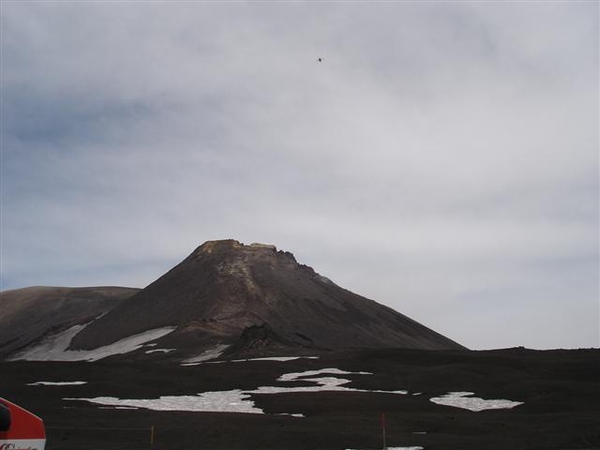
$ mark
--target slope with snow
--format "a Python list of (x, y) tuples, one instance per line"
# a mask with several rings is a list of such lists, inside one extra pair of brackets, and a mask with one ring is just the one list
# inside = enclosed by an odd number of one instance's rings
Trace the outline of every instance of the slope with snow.
[(41, 343), (31, 346), (23, 350), (12, 356), (9, 360), (44, 361), (96, 361), (110, 356), (129, 353), (139, 349), (145, 344), (160, 338), (172, 332), (176, 327), (165, 327), (151, 330), (131, 336), (106, 346), (91, 350), (67, 350), (74, 336), (88, 325), (76, 325), (60, 333), (47, 336)]

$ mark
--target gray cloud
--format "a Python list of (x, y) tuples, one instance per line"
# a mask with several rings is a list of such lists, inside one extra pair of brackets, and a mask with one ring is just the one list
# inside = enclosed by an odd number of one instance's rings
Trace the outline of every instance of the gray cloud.
[(38, 284), (71, 285), (114, 284), (143, 286), (155, 279), (204, 240), (224, 238), (275, 243), (346, 288), (386, 304), (473, 348), (524, 345), (537, 348), (600, 346), (598, 290), (598, 4), (588, 3), (298, 3), (80, 2), (4, 2), (3, 7), (3, 182), (2, 289)]

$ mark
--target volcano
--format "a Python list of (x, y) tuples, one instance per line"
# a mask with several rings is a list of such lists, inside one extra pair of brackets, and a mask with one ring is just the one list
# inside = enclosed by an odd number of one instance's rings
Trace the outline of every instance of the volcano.
[(167, 347), (178, 357), (191, 356), (218, 346), (229, 349), (228, 353), (244, 357), (303, 353), (356, 348), (376, 348), (459, 349), (460, 345), (392, 309), (341, 288), (306, 265), (299, 264), (291, 253), (277, 250), (275, 246), (262, 244), (245, 245), (235, 240), (205, 242), (179, 264), (151, 284), (120, 303), (113, 309), (81, 330), (71, 341), (70, 350), (89, 350), (108, 345), (136, 334), (171, 326), (173, 331), (159, 339), (160, 346)]

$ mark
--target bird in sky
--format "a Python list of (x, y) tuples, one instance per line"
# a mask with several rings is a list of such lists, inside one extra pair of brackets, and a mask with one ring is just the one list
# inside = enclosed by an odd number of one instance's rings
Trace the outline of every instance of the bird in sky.
[(322, 58), (320, 56), (317, 60), (318, 62), (322, 62)]

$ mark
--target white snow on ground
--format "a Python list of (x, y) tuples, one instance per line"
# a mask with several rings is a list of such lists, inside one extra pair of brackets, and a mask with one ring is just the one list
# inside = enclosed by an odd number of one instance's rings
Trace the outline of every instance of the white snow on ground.
[(146, 354), (159, 353), (167, 353), (177, 350), (175, 349), (154, 349), (150, 350), (146, 350), (145, 352)]
[(157, 399), (120, 399), (113, 397), (79, 398), (67, 398), (64, 400), (84, 400), (93, 403), (109, 406), (121, 407), (125, 406), (142, 408), (160, 411), (212, 412), (226, 412), (249, 413), (262, 414), (262, 410), (254, 407), (254, 402), (248, 399), (250, 395), (239, 390), (232, 390), (230, 391), (208, 392), (197, 395), (183, 396), (163, 396)]
[(60, 386), (79, 385), (83, 385), (88, 383), (85, 381), (78, 381), (60, 382), (40, 381), (38, 382), (29, 383), (26, 385), (31, 386)]
[(60, 333), (56, 333), (48, 336), (40, 343), (26, 348), (8, 360), (53, 360), (53, 358), (58, 358), (55, 360), (65, 360), (60, 358), (69, 346), (73, 337), (89, 324), (85, 324), (83, 325), (76, 325)]
[(424, 447), (420, 446), (412, 446), (408, 447), (387, 447), (387, 450), (424, 450)]
[[(388, 450), (424, 450), (424, 447), (419, 446), (401, 447), (386, 447), (388, 446), (384, 447)], [(355, 450), (353, 449), (345, 449), (348, 450)]]
[(226, 362), (236, 362), (257, 361), (278, 361), (283, 362), (300, 359), (317, 359), (320, 357), (314, 356), (296, 356), (294, 357), (265, 357), (259, 358), (243, 359), (239, 359), (228, 361)]
[[(367, 372), (350, 372), (334, 368), (323, 369), (283, 374), (276, 380), (283, 383), (304, 382), (314, 383), (310, 386), (262, 386), (252, 390), (238, 390), (206, 392), (197, 395), (175, 396), (163, 396), (157, 399), (120, 399), (113, 397), (79, 398), (68, 398), (64, 400), (79, 400), (114, 407), (132, 407), (163, 411), (216, 412), (251, 413), (260, 414), (265, 412), (258, 408), (250, 398), (252, 394), (273, 394), (299, 392), (313, 392), (332, 391), (361, 392), (406, 395), (409, 391), (402, 390), (396, 391), (368, 390), (352, 388), (344, 386), (351, 381), (345, 378), (340, 378), (335, 375), (368, 375), (373, 373)], [(444, 396), (431, 398), (430, 401), (439, 404), (458, 407), (476, 411), (491, 409), (511, 408), (523, 403), (506, 400), (486, 400), (470, 396), (475, 394), (468, 392), (452, 392)], [(418, 449), (421, 447), (397, 447), (397, 449)], [(315, 375), (333, 375), (329, 376), (315, 377)], [(289, 414), (296, 417), (301, 416), (297, 414)]]
[(112, 355), (129, 353), (142, 347), (145, 343), (159, 338), (173, 331), (176, 327), (165, 327), (148, 331), (128, 337), (109, 345), (92, 350), (67, 350), (73, 337), (87, 325), (77, 325), (66, 330), (60, 333), (49, 336), (43, 340), (40, 344), (27, 348), (10, 359), (11, 360), (48, 361), (96, 361)]
[(262, 393), (299, 392), (337, 391), (346, 391), (394, 394), (405, 395), (409, 393), (405, 390), (390, 391), (376, 390), (364, 390), (342, 386), (352, 381), (344, 378), (328, 377), (324, 377), (312, 378), (312, 376), (324, 374), (329, 375), (344, 375), (348, 374), (367, 375), (372, 375), (372, 372), (350, 372), (334, 368), (327, 368), (317, 370), (285, 374), (279, 377), (278, 381), (286, 382), (301, 381), (315, 382), (316, 386), (283, 388), (279, 387), (260, 387), (255, 393)]
[[(342, 385), (349, 383), (348, 379), (333, 377), (307, 378), (314, 375), (327, 374), (355, 374), (366, 375), (372, 373), (366, 372), (349, 372), (333, 368), (327, 368), (318, 370), (295, 373), (284, 374), (277, 380), (283, 382), (294, 382), (301, 381), (314, 383), (314, 386), (287, 387), (283, 386), (265, 386), (252, 390), (239, 390), (208, 392), (202, 393), (195, 396), (164, 396), (157, 399), (120, 399), (112, 397), (80, 398), (68, 398), (64, 400), (80, 400), (107, 406), (121, 406), (136, 407), (162, 411), (215, 412), (258, 413), (265, 413), (261, 409), (256, 407), (250, 398), (251, 394), (272, 394), (298, 392), (343, 391), (352, 392), (378, 392), (392, 394), (406, 394), (408, 391), (374, 391), (349, 388)], [(300, 415), (290, 414), (296, 417)]]
[(205, 351), (199, 355), (195, 357), (190, 358), (183, 361), (181, 365), (184, 366), (190, 366), (200, 364), (201, 362), (210, 360), (216, 358), (221, 355), (226, 348), (228, 348), (228, 345), (220, 344), (210, 349)]
[[(385, 446), (386, 450), (424, 450), (424, 447), (418, 446), (400, 447), (389, 447)], [(345, 449), (348, 450), (357, 450), (355, 449)]]
[(135, 407), (117, 406), (116, 407), (112, 406), (106, 406), (102, 407), (102, 406), (98, 408), (100, 409), (109, 410), (119, 409), (120, 410), (137, 410), (140, 408)]
[(215, 348), (207, 351), (197, 357), (183, 361), (182, 366), (193, 366), (202, 363), (214, 364), (233, 363), (253, 361), (274, 361), (285, 362), (300, 359), (319, 359), (319, 356), (299, 356), (289, 357), (285, 356), (279, 357), (267, 357), (257, 358), (241, 359), (217, 361), (208, 361), (221, 355), (223, 351), (228, 346), (217, 346), (224, 348), (220, 349)]
[(471, 410), (476, 412), (491, 409), (509, 409), (524, 403), (522, 402), (498, 399), (488, 400), (476, 397), (470, 397), (475, 394), (471, 392), (451, 392), (443, 396), (431, 398), (430, 401), (438, 404), (455, 407)]
[(350, 374), (372, 375), (372, 372), (350, 372), (342, 370), (335, 368), (326, 368), (322, 369), (310, 371), (290, 373), (280, 376), (279, 381), (296, 381), (300, 378), (316, 375), (325, 374), (343, 375)]

